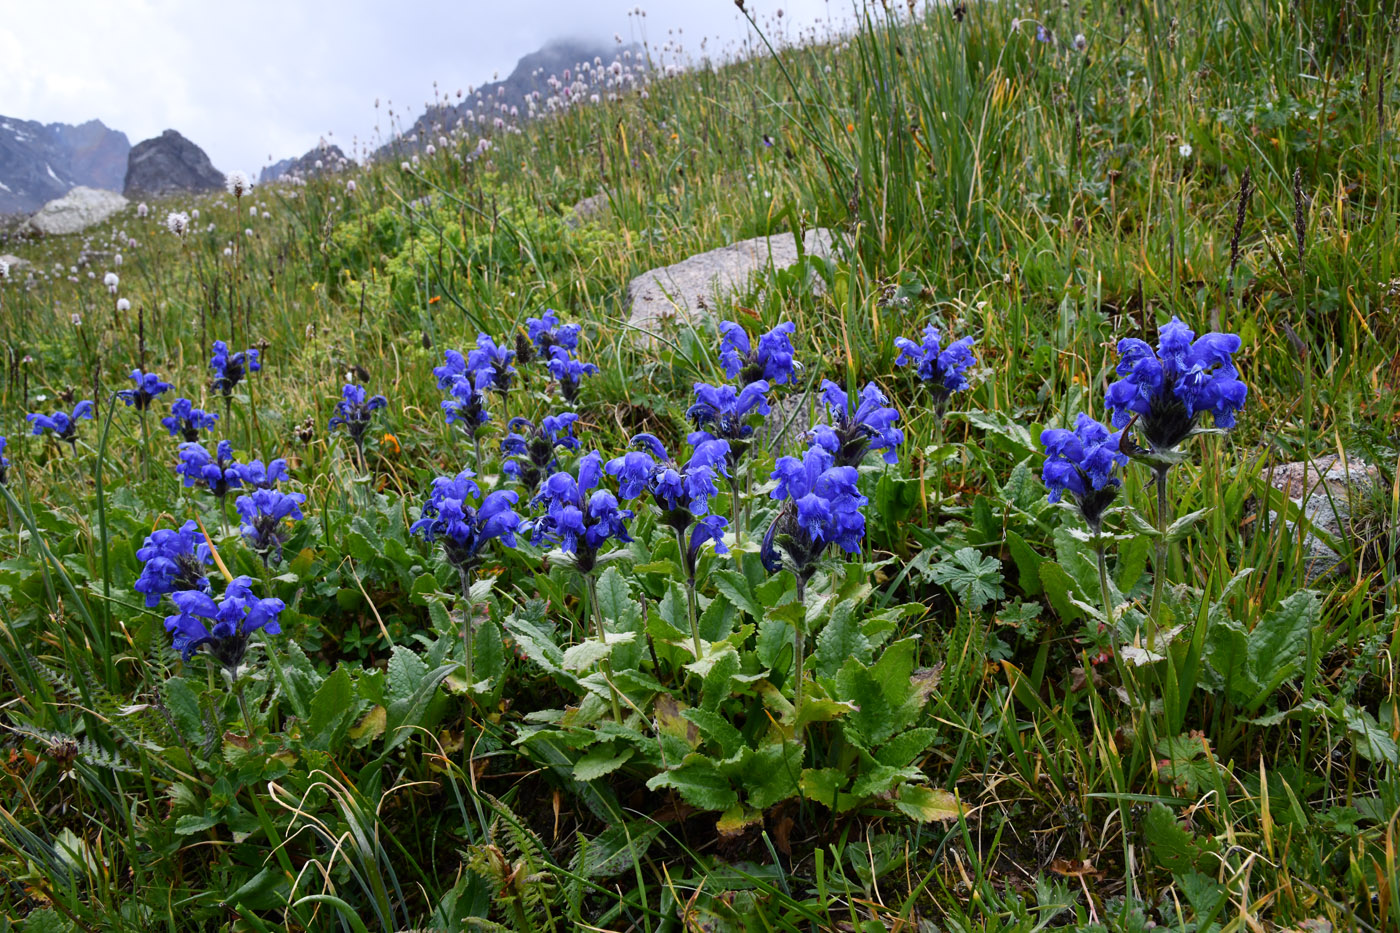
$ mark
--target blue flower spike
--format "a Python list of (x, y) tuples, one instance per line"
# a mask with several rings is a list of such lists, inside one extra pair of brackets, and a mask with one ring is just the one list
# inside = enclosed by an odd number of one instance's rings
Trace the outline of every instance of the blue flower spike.
[(1090, 530), (1096, 534), (1100, 531), (1104, 512), (1114, 501), (1123, 483), (1116, 472), (1128, 464), (1128, 457), (1121, 450), (1123, 431), (1114, 432), (1088, 415), (1080, 413), (1073, 430), (1054, 428), (1043, 431), (1040, 438), (1047, 454), (1041, 473), (1052, 503), (1059, 502), (1068, 493)]
[(70, 413), (59, 410), (47, 415), (40, 413), (32, 413), (27, 416), (27, 420), (32, 426), (32, 433), (37, 436), (50, 431), (56, 439), (66, 442), (75, 452), (77, 437), (76, 430), (78, 420), (92, 420), (94, 416), (94, 403), (90, 400), (82, 400), (77, 403)]

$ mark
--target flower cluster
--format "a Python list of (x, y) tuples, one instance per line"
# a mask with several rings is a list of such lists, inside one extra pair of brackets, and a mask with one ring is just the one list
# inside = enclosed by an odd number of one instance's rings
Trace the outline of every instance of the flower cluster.
[(27, 416), (27, 420), (33, 427), (32, 434), (39, 435), (46, 431), (52, 432), (57, 439), (68, 442), (72, 447), (76, 447), (76, 429), (78, 420), (86, 419), (91, 420), (94, 416), (94, 403), (90, 400), (82, 400), (77, 403), (70, 414), (60, 410), (48, 415), (40, 413), (32, 413)]
[(523, 417), (512, 418), (507, 426), (510, 432), (501, 442), (500, 450), (503, 456), (502, 472), (518, 481), (533, 495), (545, 474), (557, 470), (556, 449), (579, 450), (579, 443), (572, 430), (578, 416), (574, 412), (544, 417), (538, 425)]
[(231, 354), (225, 341), (218, 340), (213, 343), (213, 354), (209, 366), (214, 373), (210, 389), (227, 397), (248, 373), (261, 370), (260, 351), (253, 348)]
[(795, 360), (790, 335), (795, 332), (795, 325), (789, 321), (781, 323), (758, 339), (757, 345), (753, 346), (746, 331), (734, 321), (723, 321), (719, 326), (721, 341), (720, 361), (727, 377), (745, 385), (762, 380), (774, 385), (781, 385), (795, 380), (800, 365)]
[(1112, 503), (1123, 483), (1116, 474), (1117, 468), (1127, 466), (1128, 458), (1120, 449), (1123, 431), (1114, 432), (1088, 415), (1080, 413), (1073, 430), (1049, 429), (1042, 432), (1040, 440), (1046, 451), (1046, 460), (1043, 466), (1042, 477), (1049, 491), (1049, 501), (1058, 502), (1066, 492), (1073, 498), (1087, 524), (1095, 532), (1101, 527), (1103, 511)]
[(202, 430), (213, 430), (220, 416), (194, 407), (192, 401), (186, 398), (178, 398), (171, 406), (171, 414), (162, 419), (161, 423), (168, 431), (171, 437), (179, 436), (185, 442), (197, 442)]
[(180, 463), (176, 467), (176, 473), (184, 477), (184, 487), (202, 486), (221, 501), (229, 490), (246, 485), (255, 488), (270, 489), (278, 482), (288, 478), (287, 462), (279, 457), (266, 466), (259, 458), (242, 465), (234, 461), (231, 441), (219, 441), (214, 456), (201, 444), (192, 442), (181, 443), (179, 450)]
[(761, 550), (762, 562), (771, 573), (788, 566), (802, 582), (809, 578), (822, 554), (832, 544), (849, 553), (858, 553), (865, 529), (865, 521), (861, 510), (869, 501), (857, 489), (858, 472), (854, 466), (837, 466), (833, 454), (823, 446), (808, 447), (802, 458), (782, 457), (777, 461), (771, 478), (777, 483), (770, 497), (783, 503), (765, 536)]
[(971, 350), (974, 341), (969, 337), (962, 338), (943, 348), (941, 335), (936, 325), (930, 323), (925, 329), (923, 341), (919, 343), (904, 337), (896, 338), (895, 343), (900, 352), (895, 362), (900, 366), (913, 365), (919, 379), (927, 385), (933, 395), (936, 409), (941, 413), (952, 393), (964, 390), (969, 386), (964, 372), (977, 361)]
[(142, 571), (132, 588), (144, 595), (147, 609), (158, 605), (163, 595), (188, 590), (209, 591), (210, 584), (203, 568), (213, 563), (211, 550), (196, 522), (190, 519), (179, 529), (158, 529), (148, 536), (135, 556), (144, 563)]
[(179, 611), (165, 619), (166, 630), (173, 635), (173, 646), (187, 662), (199, 648), (205, 647), (231, 676), (235, 676), (246, 652), (248, 637), (260, 630), (268, 634), (281, 634), (278, 618), (286, 604), (278, 598), (258, 598), (252, 593), (250, 577), (241, 576), (232, 580), (217, 601), (203, 590), (191, 589), (174, 592), (170, 597)]
[(717, 481), (720, 476), (728, 476), (729, 443), (721, 439), (703, 440), (696, 444), (689, 460), (682, 466), (672, 460), (661, 441), (652, 434), (644, 433), (632, 437), (631, 442), (636, 449), (606, 462), (605, 471), (619, 480), (619, 495), (626, 501), (649, 492), (660, 511), (663, 523), (672, 528), (681, 541), (689, 529), (689, 537), (681, 551), (688, 575), (693, 578), (697, 553), (705, 541), (713, 541), (718, 554), (728, 553), (723, 539), (728, 520), (723, 516), (710, 513), (710, 500), (719, 493)]
[(433, 481), (431, 492), (421, 511), (421, 517), (411, 525), (410, 532), (422, 535), (427, 542), (441, 540), (449, 560), (460, 569), (465, 570), (479, 561), (483, 547), (491, 540), (498, 539), (508, 547), (515, 547), (515, 535), (521, 524), (521, 517), (513, 510), (519, 498), (513, 490), (497, 490), (483, 497), (471, 470), (464, 470), (453, 477), (439, 477)]
[(336, 404), (336, 415), (329, 420), (329, 428), (333, 430), (338, 426), (344, 426), (356, 448), (363, 454), (364, 437), (370, 425), (373, 412), (386, 407), (387, 401), (383, 395), (377, 395), (367, 399), (367, 392), (363, 387), (353, 384), (345, 384), (342, 391), (342, 400)]
[(899, 419), (899, 413), (889, 405), (889, 400), (872, 382), (861, 391), (855, 411), (851, 410), (848, 394), (832, 381), (824, 380), (822, 384), (822, 396), (831, 415), (831, 424), (818, 424), (811, 431), (811, 443), (828, 451), (837, 466), (858, 466), (869, 451), (884, 451), (883, 458), (887, 464), (898, 463), (896, 447), (904, 441), (903, 431), (893, 426)]
[(742, 390), (733, 385), (714, 386), (704, 383), (696, 383), (694, 387), (696, 402), (687, 409), (686, 416), (697, 428), (690, 436), (691, 444), (697, 444), (705, 440), (722, 439), (731, 442), (732, 451), (741, 455), (755, 429), (750, 422), (752, 415), (766, 415), (772, 410), (766, 396), (770, 386), (765, 380), (757, 380), (746, 385)]
[(504, 396), (510, 391), (516, 370), (513, 364), (516, 352), (503, 346), (497, 345), (493, 337), (482, 332), (477, 338), (477, 347), (470, 351), (465, 361), (465, 368), (479, 376), (475, 383), (479, 389), (488, 389)]
[(578, 569), (587, 574), (595, 566), (597, 553), (609, 539), (631, 542), (626, 523), (635, 515), (631, 510), (621, 508), (616, 497), (609, 490), (598, 487), (604, 472), (601, 454), (594, 450), (582, 457), (577, 464), (576, 475), (561, 471), (547, 478), (530, 504), (544, 506), (545, 515), (527, 524), (532, 543), (539, 544), (547, 540), (557, 543), (562, 550), (576, 556)]
[(1126, 338), (1118, 342), (1120, 360), (1115, 371), (1121, 378), (1110, 385), (1105, 396), (1114, 427), (1125, 428), (1136, 420), (1153, 453), (1158, 454), (1172, 451), (1196, 429), (1204, 415), (1209, 414), (1217, 428), (1231, 428), (1235, 423), (1235, 414), (1245, 404), (1247, 389), (1232, 361), (1242, 342), (1237, 335), (1214, 332), (1196, 338), (1194, 331), (1175, 317), (1161, 329), (1157, 350), (1138, 338)]
[(8, 481), (8, 469), (10, 465), (9, 459), (5, 457), (3, 452), (7, 444), (7, 438), (0, 435), (0, 485), (5, 485)]
[(139, 369), (134, 369), (129, 376), (136, 384), (136, 388), (120, 390), (116, 394), (129, 406), (134, 406), (137, 411), (147, 411), (155, 398), (173, 388), (171, 383), (165, 382), (153, 373), (144, 373)]
[(252, 494), (240, 496), (234, 503), (242, 522), (239, 530), (249, 545), (262, 559), (265, 566), (273, 566), (281, 562), (282, 546), (289, 536), (285, 524), (290, 520), (302, 520), (303, 516), (299, 506), (305, 502), (306, 496), (300, 493), (285, 493), (272, 488), (256, 488)]
[(556, 346), (571, 354), (577, 350), (581, 327), (577, 324), (562, 325), (556, 310), (547, 309), (541, 318), (527, 318), (525, 334), (517, 334), (516, 353), (518, 361), (523, 365), (529, 363), (538, 355), (547, 357)]

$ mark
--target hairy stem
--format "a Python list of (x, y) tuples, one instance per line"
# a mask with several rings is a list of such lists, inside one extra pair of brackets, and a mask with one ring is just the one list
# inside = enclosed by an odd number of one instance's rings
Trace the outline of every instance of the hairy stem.
[[(607, 640), (605, 627), (600, 604), (598, 599), (594, 575), (590, 573), (585, 575), (590, 600), (599, 638), (606, 646)], [(613, 683), (613, 673), (610, 657), (604, 657), (600, 663), (600, 668), (604, 675), (609, 687), (612, 710), (615, 721), (619, 723), (623, 722), (618, 692)]]
[[(1153, 591), (1149, 615), (1157, 629), (1162, 627), (1159, 613), (1167, 569), (1168, 547), (1166, 537), (1166, 533), (1169, 522), (1167, 499), (1167, 481), (1169, 466), (1156, 466), (1154, 472), (1157, 500), (1156, 527), (1159, 534), (1155, 542)], [(1149, 649), (1155, 638), (1155, 631), (1149, 631)]]
[[(805, 629), (806, 621), (805, 612), (806, 606), (805, 602), (806, 580), (802, 575), (797, 577), (797, 601), (802, 610), (801, 616), (794, 628), (794, 722), (799, 724), (803, 697), (803, 672), (805, 656)], [(800, 742), (802, 738), (800, 729), (795, 736)]]
[(688, 618), (693, 641), (695, 657), (698, 662), (702, 656), (702, 647), (698, 624), (698, 599), (696, 589), (695, 571), (687, 557), (687, 552), (683, 530), (678, 528), (675, 532), (683, 566), (687, 568), (687, 576), (686, 585)]
[(473, 675), (474, 647), (473, 605), (470, 590), (470, 580), (469, 575), (465, 567), (459, 567), (459, 578), (463, 596), (463, 636), (465, 677), (469, 693), (474, 682)]

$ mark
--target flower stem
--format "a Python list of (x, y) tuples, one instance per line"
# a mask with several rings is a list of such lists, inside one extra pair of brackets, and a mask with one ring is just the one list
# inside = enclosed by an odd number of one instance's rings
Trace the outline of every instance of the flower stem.
[(737, 476), (733, 475), (732, 469), (731, 474), (728, 478), (728, 483), (731, 495), (731, 511), (733, 515), (735, 542), (736, 547), (742, 542), (744, 529), (743, 512), (740, 506), (739, 486)]
[[(585, 577), (599, 638), (606, 646), (607, 640), (603, 617), (597, 594), (596, 585), (593, 573), (588, 573)], [(605, 656), (600, 663), (600, 667), (608, 684), (610, 695), (613, 715), (616, 722), (621, 723), (623, 719), (617, 690), (612, 681), (613, 672), (610, 658)]]
[(235, 689), (235, 693), (247, 729), (250, 742), (255, 741), (255, 731), (252, 718), (247, 705), (245, 697), (243, 684), (241, 682), (236, 684)]
[[(1095, 546), (1101, 593), (1106, 623), (1112, 636), (1114, 627), (1113, 622), (1113, 607), (1106, 568), (1105, 547), (1100, 537)], [(1095, 537), (1099, 535), (1098, 529), (1094, 529)]]
[(475, 468), (478, 476), (482, 475), (483, 467), (483, 461), (481, 439), (478, 433), (473, 433), (473, 440), (475, 451)]
[(682, 562), (687, 568), (687, 579), (686, 583), (688, 618), (692, 636), (696, 662), (702, 658), (702, 647), (698, 624), (698, 617), (696, 584), (694, 568), (689, 566), (683, 530), (677, 528), (675, 532)]
[(473, 684), (474, 638), (474, 628), (473, 621), (474, 609), (470, 589), (470, 581), (468, 573), (464, 567), (459, 567), (459, 577), (463, 595), (463, 613), (464, 621), (463, 634), (465, 679), (467, 684), (469, 694)]
[[(800, 574), (797, 578), (797, 601), (802, 610), (801, 617), (794, 626), (794, 724), (800, 723), (800, 717), (803, 700), (803, 672), (805, 656), (805, 635), (806, 615), (805, 594), (807, 580)], [(802, 738), (800, 728), (795, 737), (800, 742)]]
[[(1157, 499), (1156, 527), (1159, 534), (1155, 543), (1153, 592), (1149, 616), (1157, 628), (1162, 628), (1159, 613), (1165, 580), (1168, 551), (1166, 535), (1168, 525), (1167, 482), (1169, 466), (1158, 466), (1153, 468)], [(1155, 637), (1155, 631), (1149, 631), (1149, 649)]]

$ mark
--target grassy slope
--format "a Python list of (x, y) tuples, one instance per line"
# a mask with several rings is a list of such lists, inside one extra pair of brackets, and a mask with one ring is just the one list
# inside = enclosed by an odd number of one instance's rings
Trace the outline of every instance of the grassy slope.
[[(587, 444), (616, 452), (637, 429), (678, 439), (691, 381), (719, 377), (709, 331), (681, 328), (656, 352), (627, 335), (624, 284), (638, 272), (735, 239), (801, 224), (847, 230), (852, 254), (770, 282), (723, 310), (757, 330), (790, 319), (809, 374), (855, 385), (877, 379), (905, 414), (905, 464), (881, 488), (871, 538), (878, 582), (926, 611), (900, 624), (922, 638), (921, 663), (944, 660), (944, 690), (928, 710), (937, 738), (920, 764), (933, 785), (958, 791), (966, 821), (917, 825), (879, 811), (838, 820), (811, 804), (770, 815), (767, 837), (718, 842), (704, 817), (667, 821), (662, 846), (608, 883), (626, 889), (625, 904), (597, 891), (547, 914), (543, 883), (498, 891), (492, 916), (513, 926), (586, 916), (609, 928), (674, 926), (680, 901), (709, 916), (767, 916), (773, 924), (925, 917), (953, 929), (1029, 928), (1048, 917), (1135, 928), (1119, 897), (1134, 892), (1160, 922), (1176, 925), (1206, 913), (1235, 928), (1322, 916), (1360, 930), (1394, 923), (1396, 573), (1388, 552), (1354, 555), (1326, 587), (1300, 667), (1256, 707), (1177, 667), (1190, 650), (1131, 674), (1098, 663), (1080, 611), (1052, 596), (1005, 531), (1069, 569), (1073, 518), (1008, 489), (1040, 428), (1100, 409), (1118, 337), (1154, 333), (1174, 313), (1204, 331), (1214, 317), (1242, 336), (1250, 405), (1229, 437), (1203, 439), (1172, 481), (1175, 513), (1211, 509), (1176, 550), (1167, 580), (1190, 586), (1167, 602), (1189, 633), (1228, 615), (1249, 632), (1301, 589), (1298, 536), (1253, 517), (1265, 465), (1342, 449), (1380, 465), (1374, 515), (1394, 514), (1397, 345), (1390, 33), (1356, 6), (1222, 3), (1175, 9), (1075, 3), (1042, 20), (1056, 41), (1037, 42), (1033, 14), (994, 4), (936, 10), (912, 26), (872, 14), (858, 38), (657, 82), (641, 97), (579, 110), (500, 139), (489, 158), (466, 164), (444, 152), (410, 173), (386, 164), (295, 191), (255, 191), (271, 219), (232, 218), (226, 198), (200, 205), (219, 231), (178, 240), (161, 229), (165, 207), (109, 225), (136, 239), (118, 272), (143, 324), (145, 362), (188, 394), (204, 383), (207, 342), (266, 343), (266, 365), (226, 416), (226, 433), (242, 449), (291, 459), (309, 507), (285, 574), (268, 584), (299, 600), (290, 634), (325, 673), (335, 661), (373, 669), (431, 622), (409, 587), (430, 553), (413, 547), (360, 552), (351, 539), (396, 539), (431, 477), (467, 457), (442, 424), (430, 367), (483, 329), (506, 334), (548, 305), (586, 324), (583, 357), (602, 366), (580, 400)], [(289, 866), (267, 841), (289, 832), (285, 802), (246, 825), (179, 834), (159, 825), (189, 764), (120, 736), (118, 707), (152, 701), (178, 662), (162, 645), (161, 611), (143, 611), (130, 589), (140, 538), (197, 508), (166, 471), (174, 451), (123, 409), (112, 416), (100, 476), (93, 467), (105, 410), (73, 457), (20, 432), (21, 415), (97, 378), (108, 395), (143, 352), (132, 319), (117, 320), (98, 278), (2, 287), (10, 492), (31, 508), (54, 565), (14, 515), (0, 539), (8, 709), (31, 733), (13, 736), (4, 789), (7, 913), (47, 903), (82, 918), (115, 901), (101, 928), (229, 919), (237, 902), (249, 930), (281, 915), (239, 889), (265, 865), (292, 871), (311, 857), (336, 868), (335, 894), (358, 910), (380, 909), (400, 883), (405, 916), (424, 923), (450, 892), (486, 911), (485, 888), (457, 884), (465, 849), (490, 822), (503, 852), (571, 892), (572, 830), (595, 836), (603, 827), (565, 792), (560, 824), (536, 818), (557, 799), (540, 778), (497, 779), (482, 800), (424, 737), (377, 766), (350, 745), (248, 782), (246, 804), (316, 763), (330, 776), (308, 805), (334, 838), (382, 804), (380, 834), (343, 859), (303, 837)], [(933, 318), (951, 335), (975, 334), (982, 364), (942, 430), (894, 359), (893, 340)], [(391, 401), (371, 446), (372, 489), (324, 424), (349, 370)], [(917, 569), (966, 545), (1005, 564), (1004, 598), (976, 614)], [(1116, 547), (1110, 568), (1131, 599), (1146, 604), (1143, 539)], [(610, 213), (573, 231), (560, 218), (569, 203), (602, 189), (613, 194)], [(495, 710), (484, 729), (500, 773), (526, 772), (497, 741), (513, 714)], [(62, 780), (57, 734), (86, 739), (72, 780)], [(1231, 244), (1241, 174), (1254, 181), (1233, 270)], [(515, 708), (543, 701), (524, 663), (510, 681)], [(35, 261), (73, 263), (74, 242), (25, 247)], [(1144, 474), (1129, 470), (1125, 498), (1151, 513)], [(481, 733), (447, 717), (438, 736), (451, 747)], [(628, 806), (662, 815), (665, 795), (632, 794)], [(221, 256), (229, 231), (247, 227), (236, 263)], [(521, 813), (545, 844), (490, 811)], [(1133, 677), (1138, 709), (1119, 700), (1120, 676)], [(514, 402), (539, 415), (551, 404), (534, 394)], [(521, 559), (508, 569), (517, 586), (533, 588)], [(944, 518), (936, 533), (922, 527), (931, 504)], [(310, 417), (315, 437), (303, 445), (294, 428)], [(499, 882), (482, 847), (472, 864)], [(324, 890), (313, 870), (297, 894)], [(420, 795), (384, 790), (416, 779)]]

